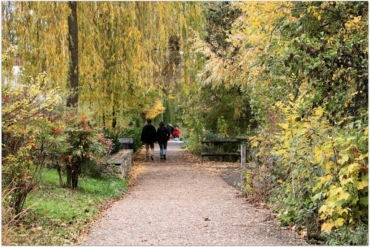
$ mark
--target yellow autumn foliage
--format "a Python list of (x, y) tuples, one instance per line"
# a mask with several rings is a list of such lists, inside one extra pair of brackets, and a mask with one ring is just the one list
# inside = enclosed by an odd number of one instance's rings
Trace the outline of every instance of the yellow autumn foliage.
[(146, 113), (146, 118), (151, 119), (155, 118), (155, 117), (164, 112), (166, 108), (163, 105), (161, 100), (157, 99), (154, 104), (152, 108)]

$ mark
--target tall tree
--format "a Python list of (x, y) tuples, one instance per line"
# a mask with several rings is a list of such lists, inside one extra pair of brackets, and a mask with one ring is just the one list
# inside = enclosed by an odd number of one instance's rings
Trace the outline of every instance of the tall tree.
[(77, 105), (78, 101), (78, 87), (79, 83), (78, 78), (79, 78), (78, 67), (79, 67), (78, 60), (79, 55), (78, 46), (78, 31), (77, 8), (77, 2), (73, 1), (68, 1), (68, 5), (72, 13), (68, 17), (68, 29), (69, 37), (68, 42), (69, 46), (69, 51), (71, 55), (70, 69), (69, 74), (69, 80), (70, 90), (74, 93), (67, 99), (67, 106), (73, 106)]
[[(78, 111), (93, 115), (98, 125), (109, 128), (127, 126), (132, 115), (138, 115), (151, 109), (156, 99), (161, 99), (168, 92), (173, 101), (182, 90), (188, 90), (196, 75), (201, 57), (192, 52), (191, 45), (195, 31), (201, 29), (203, 21), (200, 9), (201, 3), (179, 2), (17, 2), (10, 4), (3, 2), (4, 10), (8, 12), (3, 17), (3, 37), (7, 41), (2, 43), (5, 49), (20, 58), (20, 65), (24, 67), (24, 76), (35, 76), (43, 70), (49, 75), (49, 83), (67, 90), (73, 89), (77, 94), (65, 100), (68, 106), (78, 103)], [(177, 45), (169, 47), (170, 37), (176, 37)], [(11, 72), (11, 66), (6, 68)]]

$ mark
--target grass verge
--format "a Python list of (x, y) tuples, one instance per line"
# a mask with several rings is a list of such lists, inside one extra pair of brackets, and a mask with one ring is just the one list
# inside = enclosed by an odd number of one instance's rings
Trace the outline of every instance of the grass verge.
[(58, 175), (55, 170), (50, 170), (45, 176), (43, 183), (38, 186), (36, 190), (31, 192), (27, 199), (25, 206), (26, 211), (23, 218), (11, 226), (11, 232), (8, 228), (7, 235), (2, 240), (2, 245), (26, 245), (30, 246), (41, 245), (77, 245), (84, 233), (86, 226), (98, 218), (100, 212), (112, 202), (120, 198), (127, 190), (127, 181), (118, 178), (100, 179), (85, 177), (80, 178), (78, 188), (74, 190), (60, 187)]

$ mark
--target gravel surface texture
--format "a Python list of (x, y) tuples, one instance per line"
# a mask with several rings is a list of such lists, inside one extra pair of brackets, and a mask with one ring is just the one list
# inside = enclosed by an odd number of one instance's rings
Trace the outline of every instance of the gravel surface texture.
[(133, 168), (131, 172), (131, 185), (127, 194), (104, 212), (101, 218), (90, 227), (89, 233), (80, 245), (126, 245), (130, 246), (151, 245), (180, 246), (184, 245), (197, 246), (232, 246), (251, 245), (255, 246), (278, 245), (307, 245), (296, 233), (290, 230), (282, 229), (269, 210), (261, 205), (253, 205), (248, 203), (235, 186), (240, 178), (240, 164), (216, 162), (202, 162), (186, 150), (180, 148), (181, 143), (175, 142), (169, 142), (167, 160), (162, 162), (159, 158), (159, 146), (155, 145), (155, 161), (145, 161), (143, 150), (135, 156)]

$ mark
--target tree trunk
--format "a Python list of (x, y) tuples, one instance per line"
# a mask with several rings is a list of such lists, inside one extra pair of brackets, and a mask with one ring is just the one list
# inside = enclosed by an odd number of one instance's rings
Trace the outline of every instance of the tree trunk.
[(114, 129), (116, 127), (117, 121), (116, 114), (114, 110), (112, 112), (113, 119), (112, 120), (112, 128)]
[(58, 164), (57, 163), (57, 168), (59, 179), (60, 186), (63, 187), (62, 171), (62, 166)]
[(67, 105), (69, 107), (78, 105), (78, 33), (77, 10), (77, 2), (71, 0), (68, 4), (72, 12), (68, 17), (69, 42), (69, 50), (71, 55), (70, 70), (69, 83), (70, 81), (70, 89), (74, 93), (68, 98)]
[(71, 164), (73, 165), (67, 165), (66, 168), (67, 178), (66, 187), (74, 189), (77, 188), (78, 184), (78, 178), (80, 173), (79, 166), (75, 164)]
[(26, 187), (16, 188), (15, 199), (15, 200), (13, 208), (15, 209), (15, 214), (17, 215), (17, 219), (20, 213), (21, 213), (25, 202), (28, 194), (31, 190), (31, 187), (28, 187), (24, 186)]
[(79, 169), (78, 165), (73, 165), (72, 168), (72, 187), (73, 189), (77, 188), (78, 184), (79, 171)]
[(66, 168), (66, 174), (67, 178), (66, 185), (67, 188), (72, 188), (72, 167), (69, 165), (67, 165)]

